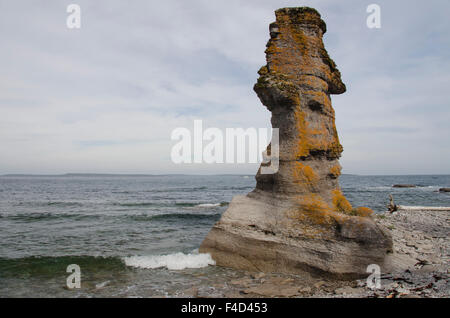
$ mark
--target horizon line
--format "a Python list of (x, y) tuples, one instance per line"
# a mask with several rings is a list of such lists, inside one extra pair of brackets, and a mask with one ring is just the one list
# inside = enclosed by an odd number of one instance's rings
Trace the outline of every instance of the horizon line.
[[(17, 176), (42, 177), (53, 177), (76, 176), (87, 176), (85, 177), (94, 176), (134, 176), (138, 177), (157, 176), (256, 176), (252, 173), (250, 174), (240, 173), (217, 173), (219, 174), (207, 173), (204, 174), (198, 173), (191, 174), (187, 173), (169, 173), (157, 174), (135, 173), (66, 173), (54, 174), (14, 173), (8, 173), (6, 174), (0, 174), (0, 177), (13, 177)], [(433, 176), (437, 175), (442, 176), (450, 176), (450, 174), (446, 173), (441, 174), (437, 173), (421, 174), (364, 174), (348, 173), (344, 173), (341, 175), (362, 176)]]

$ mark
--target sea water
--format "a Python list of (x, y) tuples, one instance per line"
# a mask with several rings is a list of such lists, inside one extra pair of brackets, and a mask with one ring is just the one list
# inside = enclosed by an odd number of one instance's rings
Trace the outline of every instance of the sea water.
[[(254, 177), (238, 175), (194, 176), (179, 175), (157, 176), (105, 176), (67, 175), (63, 176), (0, 176), (0, 297), (125, 297), (184, 296), (183, 291), (194, 285), (212, 286), (219, 281), (226, 281), (240, 272), (214, 266), (214, 262), (209, 255), (198, 254), (198, 248), (212, 226), (226, 209), (233, 196), (245, 194), (251, 191), (255, 185)], [(450, 175), (410, 176), (368, 176), (342, 175), (339, 181), (346, 196), (354, 206), (368, 206), (376, 212), (384, 212), (389, 201), (389, 194), (393, 195), (396, 203), (401, 205), (450, 206), (450, 194), (437, 192), (440, 187), (450, 187)], [(81, 270), (81, 288), (71, 290), (66, 287), (67, 267), (71, 264), (78, 264)], [(393, 184), (416, 184), (417, 188), (392, 188)]]

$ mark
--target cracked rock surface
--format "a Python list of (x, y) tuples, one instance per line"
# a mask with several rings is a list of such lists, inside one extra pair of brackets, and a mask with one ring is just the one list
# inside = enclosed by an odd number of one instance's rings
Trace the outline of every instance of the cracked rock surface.
[(186, 291), (181, 296), (204, 297), (313, 297), (336, 298), (370, 298), (374, 297), (391, 298), (423, 298), (450, 297), (450, 274), (449, 270), (450, 240), (450, 216), (448, 211), (433, 211), (422, 210), (418, 211), (400, 211), (392, 214), (388, 212), (375, 216), (375, 221), (388, 228), (392, 232), (393, 244), (393, 251), (381, 266), (380, 289), (372, 289), (367, 286), (367, 277), (362, 279), (348, 280), (339, 280), (313, 275), (309, 273), (298, 274), (268, 273), (255, 273), (243, 271), (236, 271), (218, 280), (214, 286), (208, 286), (202, 285)]

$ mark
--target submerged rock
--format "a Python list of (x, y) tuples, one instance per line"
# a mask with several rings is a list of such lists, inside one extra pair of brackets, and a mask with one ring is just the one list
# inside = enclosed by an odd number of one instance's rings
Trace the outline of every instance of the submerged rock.
[(396, 188), (415, 188), (416, 186), (417, 185), (409, 184), (396, 184), (391, 187)]
[[(200, 247), (200, 252), (211, 254), (217, 265), (255, 271), (295, 273), (307, 272), (346, 278), (365, 275), (368, 264), (383, 264), (386, 253), (392, 249), (392, 241), (388, 232), (382, 227), (375, 224), (371, 217), (372, 211), (367, 208), (353, 208), (342, 193), (338, 183), (341, 167), (338, 161), (343, 149), (339, 141), (335, 123), (335, 114), (331, 104), (330, 94), (343, 94), (346, 89), (336, 65), (325, 50), (322, 39), (326, 26), (319, 13), (310, 7), (280, 9), (276, 11), (276, 21), (270, 25), (270, 37), (266, 51), (267, 64), (259, 70), (259, 77), (254, 89), (261, 101), (272, 113), (272, 127), (279, 129), (279, 170), (272, 174), (263, 174), (261, 168), (271, 163), (263, 163), (256, 176), (257, 188), (246, 196), (235, 196), (219, 222), (215, 224)], [(271, 144), (266, 151), (271, 156)]]

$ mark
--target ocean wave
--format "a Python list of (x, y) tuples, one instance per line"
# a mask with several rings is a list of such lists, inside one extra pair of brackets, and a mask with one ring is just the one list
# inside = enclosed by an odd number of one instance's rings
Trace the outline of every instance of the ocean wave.
[(195, 206), (198, 207), (202, 207), (206, 208), (211, 207), (219, 207), (220, 205), (220, 203), (202, 203), (204, 204), (199, 204)]
[(195, 205), (195, 207), (203, 207), (201, 208), (215, 207), (226, 206), (230, 203), (226, 202), (221, 202), (217, 203), (203, 203)]
[(226, 186), (218, 188), (218, 190), (249, 190), (254, 188), (254, 185), (250, 186)]
[(190, 203), (192, 202), (161, 202), (156, 201), (152, 202), (118, 202), (112, 203), (113, 206), (128, 207), (172, 207), (176, 206), (181, 207), (193, 207), (199, 204), (198, 202)]
[(180, 203), (175, 203), (176, 206), (189, 207), (199, 207), (203, 208), (208, 207), (217, 207), (224, 206), (228, 205), (228, 202), (209, 203), (195, 202), (178, 202)]
[(122, 258), (127, 266), (132, 267), (146, 269), (166, 268), (170, 270), (182, 270), (188, 268), (201, 268), (206, 267), (210, 265), (215, 265), (215, 261), (212, 259), (210, 254), (185, 254), (183, 253), (177, 253), (166, 255), (138, 256), (134, 256)]
[(75, 202), (59, 201), (49, 201), (51, 202), (47, 202), (48, 207), (49, 206), (53, 206), (64, 207), (82, 206), (83, 204), (79, 202)]
[[(158, 206), (158, 204), (154, 202), (125, 202), (123, 203), (115, 203), (111, 204), (114, 206), (129, 207), (143, 207)], [(162, 205), (160, 204), (159, 204), (160, 206)]]
[(399, 191), (408, 192), (420, 191), (423, 192), (437, 192), (443, 186), (431, 185), (416, 185), (416, 187), (408, 188), (391, 188), (401, 192)]
[(184, 187), (166, 188), (154, 189), (150, 190), (140, 191), (137, 192), (154, 193), (162, 193), (181, 192), (193, 192), (206, 190), (209, 188), (205, 186), (201, 186), (199, 187)]
[(439, 191), (440, 188), (442, 188), (442, 186), (437, 186), (434, 185), (430, 186), (425, 186), (422, 188), (428, 189), (434, 191)]
[[(67, 213), (36, 212), (35, 212), (30, 213), (4, 214), (0, 214), (0, 219), (10, 220), (27, 223), (32, 222), (41, 222), (66, 219), (68, 220), (77, 221), (89, 219), (92, 220), (103, 218), (105, 217), (110, 218), (117, 218), (125, 220), (140, 221), (167, 221), (192, 220), (216, 220), (222, 215), (219, 213), (176, 213), (154, 214), (129, 214), (125, 213), (117, 214), (107, 214), (103, 213), (95, 214)], [(122, 211), (127, 213), (127, 210)]]
[(416, 185), (415, 187), (405, 188), (395, 188), (391, 185), (387, 186), (364, 186), (360, 188), (349, 188), (343, 187), (344, 192), (348, 192), (373, 191), (378, 191), (382, 192), (389, 191), (403, 192), (408, 191), (418, 191), (416, 190), (425, 191), (429, 191), (440, 190), (438, 189), (442, 187), (441, 186), (431, 185)]
[(87, 218), (99, 218), (101, 215), (92, 215), (76, 213), (62, 213), (40, 212), (32, 212), (30, 213), (4, 214), (0, 215), (1, 218), (17, 221), (30, 222), (44, 221), (60, 219), (75, 219), (79, 220)]
[(219, 218), (222, 214), (211, 214), (189, 213), (166, 213), (168, 214), (146, 215), (139, 215), (131, 216), (134, 220), (141, 221), (168, 221), (189, 220), (215, 220)]
[(175, 205), (173, 206), (186, 207), (194, 207), (199, 204), (201, 203), (195, 202), (177, 202), (173, 204)]
[(126, 269), (125, 263), (123, 262), (122, 258), (118, 257), (85, 256), (33, 256), (21, 258), (0, 258), (0, 277), (14, 277), (57, 276), (66, 276), (66, 270), (68, 265), (73, 264), (79, 265), (82, 271), (89, 272), (93, 272), (103, 270), (108, 272), (124, 270)]
[[(362, 189), (369, 190), (388, 190), (392, 189), (392, 186), (373, 186), (371, 187), (365, 187)], [(345, 192), (345, 187), (344, 190)]]
[(187, 192), (192, 192), (203, 191), (208, 189), (209, 188), (205, 186), (202, 186), (198, 187), (185, 187), (165, 188), (152, 189), (140, 190), (120, 191), (111, 191), (111, 193), (118, 194), (132, 194), (153, 193), (166, 193)]
[(200, 203), (196, 202), (161, 202), (155, 201), (153, 202), (123, 202), (113, 203), (112, 205), (116, 206), (127, 207), (171, 207), (175, 206), (182, 207), (194, 207)]
[(79, 207), (83, 206), (83, 203), (75, 201), (23, 201), (12, 204), (15, 206), (25, 206), (38, 207), (42, 207), (53, 206), (61, 208), (66, 207)]
[(228, 204), (228, 202), (211, 203), (197, 202), (161, 202), (156, 201), (152, 202), (116, 202), (112, 203), (113, 206), (128, 207), (211, 207), (224, 206)]

